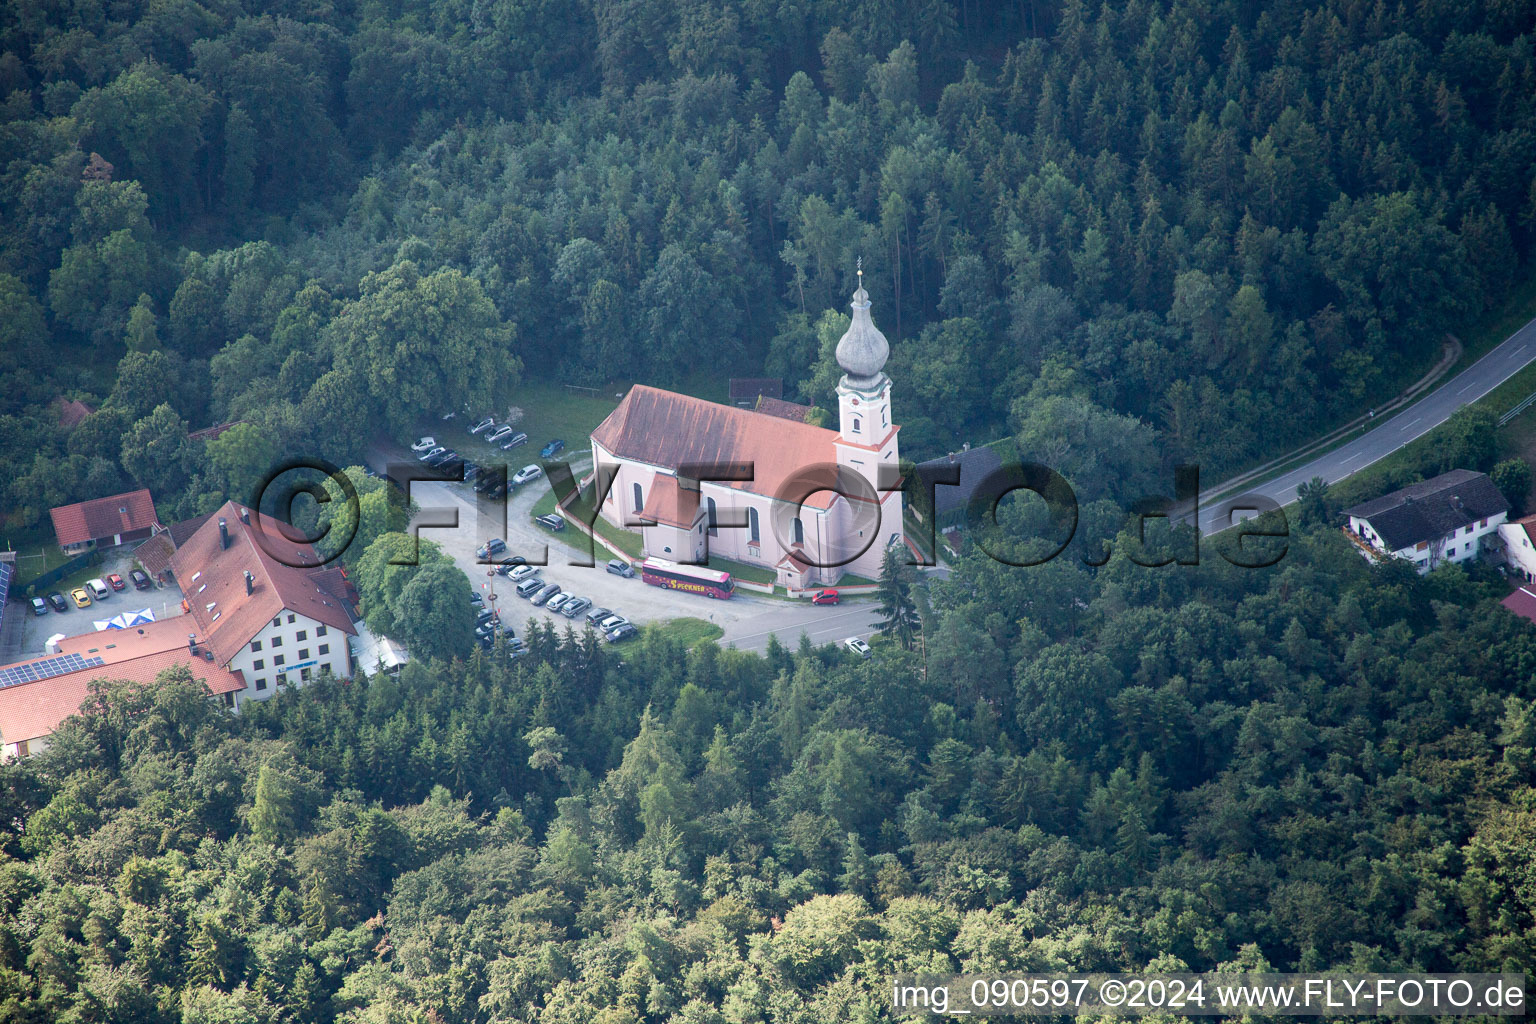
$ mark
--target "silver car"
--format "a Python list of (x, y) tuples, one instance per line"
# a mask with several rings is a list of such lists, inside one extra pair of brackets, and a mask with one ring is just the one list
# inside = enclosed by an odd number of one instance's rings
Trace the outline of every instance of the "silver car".
[(568, 618), (574, 619), (592, 605), (589, 598), (572, 596), (560, 607), (560, 612)]

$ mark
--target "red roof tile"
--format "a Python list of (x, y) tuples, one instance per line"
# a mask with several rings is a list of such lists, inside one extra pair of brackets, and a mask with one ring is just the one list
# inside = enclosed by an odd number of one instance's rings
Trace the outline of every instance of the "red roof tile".
[(70, 637), (60, 643), (60, 652), (103, 657), (104, 665), (0, 689), (0, 740), (6, 743), (37, 739), (53, 733), (64, 719), (77, 712), (90, 694), (90, 682), (97, 679), (126, 680), (148, 684), (169, 667), (185, 666), (215, 694), (236, 692), (246, 687), (242, 674), (191, 654), (186, 643), (186, 617), (177, 617), (126, 630), (107, 630)]
[(1536, 623), (1536, 593), (1522, 586), (1506, 597), (1501, 603), (1504, 607), (1513, 613)]
[(812, 407), (765, 396), (758, 399), (755, 411), (760, 413), (782, 419), (804, 422)]
[(76, 426), (95, 411), (90, 405), (74, 399), (66, 399), (61, 396), (55, 399), (51, 405), (57, 414), (61, 428), (70, 429)]
[(147, 488), (55, 508), (50, 511), (58, 541), (62, 547), (159, 526), (152, 498)]
[(697, 492), (694, 492), (692, 515), (685, 510), (683, 494), (676, 477), (659, 473), (654, 476), (641, 516), (659, 523), (690, 530), (698, 516)]
[[(285, 531), (290, 529), (271, 517), (251, 512), (252, 524), (240, 520), (241, 505), (228, 501), (178, 548), (170, 563), (203, 640), (210, 645), (221, 664), (225, 664), (271, 620), (284, 610), (299, 613), (348, 633), (356, 632), (341, 601), (316, 580), (319, 559), (312, 546), (290, 539)], [(231, 540), (227, 548), (221, 545), (219, 520), (223, 518)], [(246, 594), (244, 575), (248, 570), (253, 576), (252, 594)]]
[[(755, 478), (748, 482), (722, 482), (726, 486), (774, 498), (789, 476), (819, 464), (837, 465), (836, 431), (637, 384), (590, 436), (605, 450), (619, 457), (671, 470), (685, 463), (752, 462)], [(808, 496), (804, 504), (825, 510), (835, 498), (825, 489)]]

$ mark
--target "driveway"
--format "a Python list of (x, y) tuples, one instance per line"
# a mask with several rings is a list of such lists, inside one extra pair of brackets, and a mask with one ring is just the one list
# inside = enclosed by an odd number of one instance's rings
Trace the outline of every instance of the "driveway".
[[(0, 657), (6, 662), (20, 660), (45, 654), (47, 638), (55, 634), (73, 636), (94, 631), (96, 620), (105, 620), (124, 612), (149, 608), (157, 620), (182, 615), (182, 592), (174, 585), (142, 591), (136, 590), (130, 583), (125, 590), (112, 593), (106, 600), (96, 602), (84, 609), (76, 608), (69, 598), (68, 587), (53, 588), (64, 594), (68, 610), (62, 613), (51, 611), (45, 616), (32, 615), (29, 601), (13, 603), (6, 610), (6, 616), (16, 615), (21, 624), (17, 649), (0, 652)], [(104, 578), (111, 573), (118, 573), (126, 581), (133, 564), (132, 550), (121, 548), (106, 552), (94, 575)]]
[(1536, 320), (1532, 321), (1455, 377), (1363, 435), (1268, 482), (1252, 487), (1243, 495), (1199, 510), (1201, 535), (1209, 535), (1227, 529), (1244, 514), (1232, 511), (1244, 509), (1243, 498), (1257, 493), (1283, 506), (1297, 500), (1297, 487), (1316, 476), (1332, 484), (1376, 462), (1442, 424), (1459, 409), (1485, 396), (1536, 358)]
[[(720, 644), (760, 653), (767, 648), (769, 636), (776, 633), (786, 646), (796, 646), (803, 631), (818, 645), (853, 636), (869, 637), (875, 629), (876, 607), (872, 599), (858, 599), (839, 606), (819, 606), (740, 591), (727, 602), (646, 585), (637, 578), (627, 579), (608, 573), (604, 566), (610, 555), (598, 544), (592, 567), (569, 564), (576, 556), (570, 545), (585, 540), (573, 527), (554, 535), (532, 521), (531, 508), (548, 492), (548, 480), (541, 478), (515, 491), (509, 500), (482, 516), (472, 484), (416, 480), (410, 492), (420, 509), (416, 522), (421, 536), (440, 545), (482, 593), (519, 631), (530, 616), (583, 629), (584, 613), (574, 621), (535, 607), (515, 595), (509, 582), (477, 559), (474, 551), (492, 537), (505, 539), (509, 550), (498, 558), (521, 556), (532, 564), (540, 564), (540, 577), (641, 624), (683, 617), (701, 618), (724, 629)], [(579, 478), (590, 457), (580, 453), (569, 461)], [(430, 525), (457, 517), (453, 528)], [(521, 457), (510, 467), (513, 472), (528, 460)]]

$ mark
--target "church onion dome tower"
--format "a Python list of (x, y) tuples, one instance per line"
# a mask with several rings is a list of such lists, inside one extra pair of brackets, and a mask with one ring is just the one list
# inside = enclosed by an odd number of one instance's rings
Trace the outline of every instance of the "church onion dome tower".
[(860, 265), (858, 287), (852, 298), (852, 321), (850, 327), (840, 340), (836, 349), (836, 360), (845, 374), (844, 384), (859, 389), (872, 389), (878, 384), (889, 353), (889, 345), (885, 337), (871, 320), (869, 295), (862, 286), (862, 269)]

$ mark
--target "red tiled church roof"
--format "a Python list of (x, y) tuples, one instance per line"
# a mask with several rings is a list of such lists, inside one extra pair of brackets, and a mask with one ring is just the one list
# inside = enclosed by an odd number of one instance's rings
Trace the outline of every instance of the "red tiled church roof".
[(158, 526), (152, 497), (146, 488), (135, 491), (54, 508), (50, 512), (57, 538), (62, 547)]
[[(836, 464), (838, 434), (832, 430), (637, 384), (590, 436), (604, 449), (615, 456), (672, 470), (685, 463), (752, 462), (755, 480), (744, 482), (722, 482), (724, 486), (774, 498), (790, 476), (819, 464)], [(824, 489), (808, 496), (804, 504), (821, 510), (829, 507), (835, 496)], [(785, 495), (787, 501), (799, 499), (797, 495)]]

